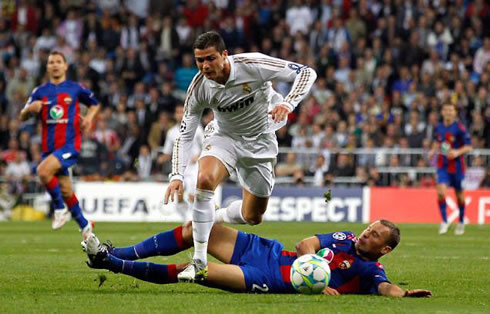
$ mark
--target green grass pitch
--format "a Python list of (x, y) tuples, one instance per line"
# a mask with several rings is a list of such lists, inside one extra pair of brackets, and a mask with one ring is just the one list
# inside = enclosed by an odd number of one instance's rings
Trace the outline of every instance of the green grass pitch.
[[(490, 313), (490, 226), (467, 226), (465, 236), (453, 236), (453, 229), (444, 236), (437, 235), (438, 225), (401, 225), (402, 241), (398, 248), (381, 260), (391, 281), (405, 289), (424, 288), (433, 290), (434, 297), (430, 299), (399, 299), (374, 296), (345, 295), (341, 296), (329, 296), (236, 294), (191, 284), (157, 285), (144, 282), (125, 276), (88, 268), (85, 264), (86, 257), (79, 245), (81, 238), (73, 221), (59, 231), (52, 231), (48, 221), (34, 223), (10, 222), (0, 223), (0, 313), (21, 313), (25, 312), (46, 313), (188, 313), (313, 313), (320, 312), (334, 313)], [(346, 230), (351, 230), (358, 234), (366, 226), (361, 224), (277, 223), (266, 222), (256, 227), (245, 226), (239, 229), (284, 241), (286, 249), (293, 250), (295, 243), (305, 237), (318, 233)], [(120, 246), (133, 244), (154, 234), (173, 227), (178, 224), (134, 223), (97, 223), (96, 233), (102, 241), (108, 239)], [(186, 261), (190, 253), (184, 252), (175, 256), (149, 259), (160, 264)], [(99, 287), (99, 278), (104, 276), (108, 279)]]

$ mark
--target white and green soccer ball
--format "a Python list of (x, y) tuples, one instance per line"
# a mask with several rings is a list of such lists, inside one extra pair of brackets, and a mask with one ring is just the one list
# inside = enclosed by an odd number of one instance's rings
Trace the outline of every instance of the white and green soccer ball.
[(328, 262), (323, 258), (315, 254), (306, 254), (296, 259), (291, 267), (290, 276), (292, 286), (299, 292), (303, 294), (320, 294), (328, 285), (331, 273)]

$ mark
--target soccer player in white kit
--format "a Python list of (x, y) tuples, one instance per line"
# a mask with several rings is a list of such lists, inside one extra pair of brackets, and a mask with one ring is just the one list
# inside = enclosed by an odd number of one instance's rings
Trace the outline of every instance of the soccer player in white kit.
[[(204, 136), (201, 124), (198, 124), (190, 153), (189, 163), (185, 169), (184, 180), (184, 194), (178, 195), (176, 207), (177, 212), (183, 217), (184, 221), (190, 220), (188, 208), (188, 204), (193, 204), (197, 180), (198, 166), (197, 161), (202, 150), (203, 136)], [(165, 162), (171, 158), (174, 144), (180, 135), (180, 126), (184, 113), (184, 107), (182, 104), (178, 104), (175, 109), (174, 118), (176, 122), (176, 125), (169, 129), (166, 135), (165, 142), (163, 149), (163, 157), (162, 161)]]
[[(178, 275), (179, 281), (190, 282), (204, 280), (207, 275), (207, 248), (210, 232), (214, 222), (224, 222), (254, 225), (260, 223), (274, 185), (274, 166), (278, 152), (278, 147), (275, 131), (286, 124), (287, 117), (308, 93), (316, 78), (316, 71), (306, 66), (267, 56), (260, 53), (246, 53), (229, 56), (222, 38), (218, 33), (212, 31), (200, 35), (194, 43), (194, 55), (199, 70), (188, 89), (184, 107), (184, 117), (180, 126), (180, 136), (173, 147), (172, 170), (164, 201), (174, 200), (174, 194), (183, 195), (183, 176), (190, 154), (193, 138), (204, 108), (211, 108), (214, 113), (215, 121), (206, 127), (202, 152), (200, 157), (196, 193), (192, 211), (193, 225), (194, 257), (188, 267)], [(233, 202), (226, 208), (220, 209), (215, 213), (213, 196), (215, 188), (230, 175), (236, 178), (243, 188), (243, 200)], [(291, 90), (284, 98), (273, 89), (271, 81), (275, 80), (293, 82)]]

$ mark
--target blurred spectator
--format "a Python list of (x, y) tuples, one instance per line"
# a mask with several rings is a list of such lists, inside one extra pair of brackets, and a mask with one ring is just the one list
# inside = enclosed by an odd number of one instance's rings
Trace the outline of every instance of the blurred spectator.
[(294, 173), (298, 171), (302, 171), (302, 170), (301, 166), (297, 163), (296, 158), (296, 154), (292, 152), (288, 152), (286, 156), (286, 160), (284, 162), (280, 162), (276, 165), (275, 172), (276, 172), (276, 176), (293, 176)]
[(138, 176), (142, 179), (145, 180), (149, 179), (151, 173), (152, 163), (152, 159), (150, 153), (149, 146), (145, 145), (140, 146), (140, 147), (136, 165), (137, 171)]
[(191, 54), (185, 53), (182, 58), (182, 66), (177, 68), (174, 78), (176, 83), (176, 88), (180, 95), (182, 95), (181, 98), (184, 99), (185, 97), (185, 93), (191, 82), (194, 76), (198, 71), (193, 58)]
[[(147, 141), (152, 151), (158, 150), (158, 147), (163, 147), (165, 140), (165, 135), (172, 125), (169, 118), (169, 114), (166, 112), (161, 112), (157, 121), (153, 122), (148, 137)], [(178, 113), (183, 116), (183, 107), (177, 107), (182, 108), (181, 113)]]
[(485, 169), (483, 166), (483, 162), (481, 156), (475, 156), (473, 160), (472, 166), (466, 170), (464, 179), (462, 183), (463, 189), (468, 190), (474, 190), (480, 188), (481, 184), (485, 177)]

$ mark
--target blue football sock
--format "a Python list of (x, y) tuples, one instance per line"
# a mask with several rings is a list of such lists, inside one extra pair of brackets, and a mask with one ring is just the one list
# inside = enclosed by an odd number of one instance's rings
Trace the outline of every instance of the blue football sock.
[(459, 221), (460, 223), (464, 223), (465, 211), (465, 203), (459, 203), (458, 201), (459, 211)]
[(181, 226), (169, 231), (160, 233), (149, 238), (133, 246), (125, 247), (114, 247), (111, 252), (111, 254), (119, 258), (127, 260), (135, 260), (153, 256), (167, 256), (175, 254), (190, 247), (190, 246), (183, 241), (182, 234), (182, 226)]
[(82, 230), (85, 226), (87, 226), (88, 222), (84, 216), (83, 217), (82, 211), (79, 205), (79, 202), (75, 194), (71, 194), (73, 195), (68, 199), (65, 199), (66, 204), (67, 204), (72, 216), (72, 217), (77, 223)]
[(447, 223), (447, 216), (446, 209), (447, 205), (445, 199), (443, 199), (438, 201), (440, 211), (443, 222)]
[(51, 180), (46, 184), (45, 185), (46, 188), (51, 197), (54, 209), (56, 210), (63, 209), (64, 207), (63, 201), (59, 184), (59, 182), (56, 176), (53, 176)]
[(177, 282), (177, 273), (175, 264), (164, 265), (146, 262), (139, 262), (124, 260), (118, 258), (110, 254), (108, 254), (106, 262), (107, 269), (117, 273), (122, 273), (145, 281), (160, 284), (173, 283)]

